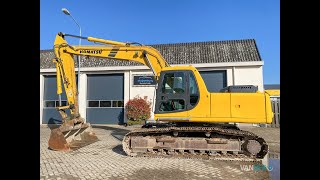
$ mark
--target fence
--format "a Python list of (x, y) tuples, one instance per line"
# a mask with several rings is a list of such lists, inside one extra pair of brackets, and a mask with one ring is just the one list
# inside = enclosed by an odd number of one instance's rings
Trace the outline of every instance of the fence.
[(270, 98), (272, 105), (272, 109), (274, 113), (274, 115), (273, 119), (272, 124), (271, 124), (266, 127), (278, 127), (276, 128), (280, 127), (280, 98), (279, 96), (277, 97), (270, 97)]

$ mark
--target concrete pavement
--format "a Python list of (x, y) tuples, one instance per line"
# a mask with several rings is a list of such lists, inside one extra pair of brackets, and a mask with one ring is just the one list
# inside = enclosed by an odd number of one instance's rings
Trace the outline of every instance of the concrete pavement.
[(121, 142), (122, 136), (133, 128), (118, 126), (102, 126), (100, 127), (95, 127), (94, 130), (100, 140), (99, 141), (71, 152), (60, 152), (49, 150), (47, 144), (50, 133), (50, 129), (46, 127), (40, 127), (40, 179), (107, 179), (116, 180), (120, 179), (127, 180), (142, 180), (184, 179), (191, 180), (214, 179), (269, 179), (269, 175), (267, 171), (245, 171), (240, 167), (246, 165), (252, 165), (255, 163), (245, 162), (204, 160), (196, 159), (151, 158), (143, 157), (127, 157), (122, 150)]

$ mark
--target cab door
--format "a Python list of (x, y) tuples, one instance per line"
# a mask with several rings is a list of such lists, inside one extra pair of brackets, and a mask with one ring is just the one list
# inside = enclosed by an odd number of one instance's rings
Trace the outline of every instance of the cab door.
[(161, 72), (159, 84), (158, 85), (155, 110), (155, 116), (161, 119), (170, 120), (187, 120), (187, 107), (189, 103), (188, 88), (187, 89), (188, 82), (187, 84), (188, 75), (187, 71), (165, 71)]

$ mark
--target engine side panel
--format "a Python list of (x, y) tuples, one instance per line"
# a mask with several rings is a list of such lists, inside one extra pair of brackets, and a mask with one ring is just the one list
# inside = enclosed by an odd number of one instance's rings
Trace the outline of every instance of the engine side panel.
[[(251, 120), (260, 119), (265, 119), (266, 117), (266, 106), (265, 101), (264, 94), (260, 93), (231, 93), (231, 102), (230, 106), (231, 110), (231, 117), (234, 118), (244, 118), (248, 119), (249, 123)], [(266, 121), (262, 122), (263, 123)]]
[(211, 106), (210, 110), (211, 114), (211, 117), (224, 118), (230, 118), (231, 116), (231, 110), (230, 106), (231, 100), (231, 94), (229, 93), (212, 93), (210, 94), (211, 98)]

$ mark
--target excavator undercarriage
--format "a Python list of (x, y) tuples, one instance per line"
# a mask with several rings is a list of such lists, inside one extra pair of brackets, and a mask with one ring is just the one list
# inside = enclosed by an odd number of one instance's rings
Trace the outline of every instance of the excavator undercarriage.
[(145, 126), (141, 129), (132, 131), (125, 135), (123, 142), (123, 148), (127, 155), (132, 156), (163, 157), (174, 157), (212, 159), (253, 161), (264, 158), (268, 151), (268, 146), (264, 139), (250, 132), (241, 130), (234, 125), (226, 124), (203, 124), (202, 126), (199, 124), (193, 125), (181, 124), (150, 124)]

